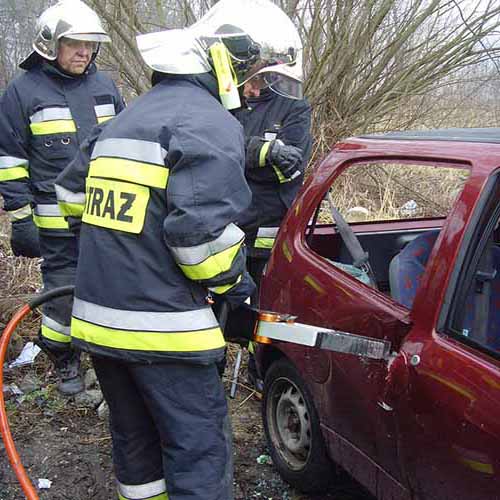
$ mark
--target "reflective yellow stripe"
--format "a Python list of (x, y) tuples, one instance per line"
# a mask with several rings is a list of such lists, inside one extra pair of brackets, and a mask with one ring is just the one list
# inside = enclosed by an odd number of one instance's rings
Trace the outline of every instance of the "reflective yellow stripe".
[(225, 346), (225, 342), (219, 327), (198, 331), (173, 333), (119, 330), (96, 325), (73, 317), (71, 325), (72, 336), (86, 342), (110, 348), (144, 351), (169, 352), (196, 352), (221, 348)]
[(266, 142), (261, 148), (260, 150), (259, 157), (259, 167), (264, 167), (266, 163), (266, 156), (268, 152), (270, 146), (270, 142)]
[(69, 229), (69, 226), (64, 217), (54, 216), (53, 217), (47, 216), (40, 216), (35, 214), (33, 217), (36, 226), (43, 229)]
[(230, 269), (234, 259), (238, 253), (241, 243), (239, 243), (219, 253), (208, 258), (201, 263), (194, 265), (187, 265), (179, 264), (179, 266), (187, 277), (193, 280), (205, 280), (213, 278), (218, 275), (228, 271)]
[(11, 221), (16, 221), (24, 219), (31, 216), (32, 215), (32, 211), (31, 204), (30, 206), (29, 204), (22, 207), (12, 211), (7, 212)]
[(290, 178), (286, 178), (279, 169), (276, 165), (272, 165), (273, 168), (277, 176), (280, 183), (284, 183), (292, 181), (291, 180)]
[(227, 285), (223, 285), (215, 287), (211, 287), (210, 290), (215, 293), (220, 295), (225, 293), (241, 282), (242, 276), (241, 274), (236, 281), (236, 282)]
[(272, 249), (275, 241), (275, 238), (270, 238), (258, 237), (260, 238), (256, 238), (254, 246), (255, 248), (268, 249)]
[[(169, 497), (167, 493), (166, 492), (155, 496), (149, 497), (148, 496), (146, 500), (169, 500)], [(118, 492), (118, 499), (121, 500), (132, 500), (129, 498), (125, 497)]]
[(19, 179), (24, 178), (29, 178), (29, 173), (25, 168), (21, 167), (14, 167), (12, 168), (0, 169), (0, 182)]
[(30, 124), (30, 128), (33, 135), (43, 135), (59, 133), (72, 133), (76, 132), (76, 128), (74, 120), (54, 120), (52, 121), (38, 122)]
[(256, 346), (257, 343), (254, 341), (250, 341), (248, 347), (248, 352), (252, 354), (255, 354)]
[(59, 201), (58, 203), (62, 214), (65, 216), (80, 217), (83, 215), (85, 204), (70, 203), (66, 202)]
[(65, 335), (58, 332), (52, 329), (47, 326), (42, 324), (41, 328), (41, 332), (42, 336), (52, 341), (53, 341), (66, 344), (71, 342), (71, 338), (69, 335)]
[(167, 185), (169, 170), (164, 167), (135, 161), (126, 159), (112, 158), (106, 158), (102, 157), (95, 160), (91, 161), (88, 177), (102, 177), (115, 179), (132, 182), (156, 188), (164, 189)]
[(106, 116), (98, 117), (97, 120), (99, 124), (103, 123), (109, 120), (115, 116), (113, 115), (111, 116)]
[(87, 192), (87, 203), (82, 218), (83, 222), (105, 228), (139, 234), (143, 229), (150, 192), (149, 188), (145, 186), (96, 178), (87, 178), (86, 186)]

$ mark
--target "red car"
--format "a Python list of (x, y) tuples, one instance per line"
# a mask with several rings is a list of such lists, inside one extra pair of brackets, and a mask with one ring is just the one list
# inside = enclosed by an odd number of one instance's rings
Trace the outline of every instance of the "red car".
[(460, 500), (492, 500), (500, 498), (500, 129), (454, 129), (420, 132), (408, 132), (353, 138), (336, 145), (329, 156), (311, 173), (282, 226), (263, 277), (259, 309), (265, 311), (256, 327), (257, 365), (264, 383), (263, 418), (272, 458), (283, 478), (299, 489), (308, 492), (325, 490), (335, 479), (339, 465), (379, 499)]

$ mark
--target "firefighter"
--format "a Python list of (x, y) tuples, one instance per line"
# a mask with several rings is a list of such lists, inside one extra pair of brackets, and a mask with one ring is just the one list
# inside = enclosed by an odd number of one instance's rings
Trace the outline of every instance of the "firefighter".
[[(245, 175), (252, 192), (252, 205), (244, 215), (242, 224), (245, 228), (247, 249), (247, 267), (257, 286), (257, 290), (252, 299), (252, 304), (258, 307), (258, 291), (262, 273), (269, 257), (280, 225), (302, 184), (305, 170), (311, 154), (311, 109), (307, 100), (295, 94), (293, 98), (284, 95), (280, 88), (261, 75), (244, 83), (245, 106), (234, 113), (243, 126), (246, 140), (246, 160)], [(262, 393), (262, 380), (257, 371), (254, 356), (254, 343), (249, 344), (248, 383)]]
[[(54, 179), (71, 160), (95, 124), (108, 120), (124, 107), (122, 98), (113, 82), (105, 75), (97, 71), (94, 61), (101, 43), (110, 41), (97, 15), (81, 1), (65, 0), (44, 11), (38, 20), (32, 53), (19, 65), (25, 72), (10, 83), (0, 101), (0, 192), (4, 199), (4, 206), (12, 222), (11, 245), (14, 254), (29, 257), (43, 256), (41, 271), (45, 290), (74, 283), (77, 260), (77, 243), (58, 207), (54, 187)], [(62, 394), (71, 395), (84, 390), (79, 368), (79, 356), (70, 346), (71, 298), (60, 298), (45, 306), (43, 312), (39, 344), (54, 362), (59, 378), (58, 388)]]
[[(225, 341), (210, 305), (210, 295), (221, 296), (235, 307), (252, 294), (255, 287), (245, 267), (244, 233), (236, 224), (241, 213), (247, 209), (252, 197), (244, 176), (244, 138), (240, 123), (225, 109), (241, 106), (237, 85), (254, 62), (287, 53), (286, 63), (276, 67), (276, 72), (293, 73), (295, 47), (296, 31), (288, 17), (269, 0), (221, 0), (193, 27), (139, 36), (138, 47), (146, 63), (153, 69), (153, 87), (89, 140), (87, 149), (57, 178), (60, 208), (65, 213), (67, 204), (79, 198), (81, 216), (80, 249), (72, 324), (73, 345), (90, 353), (104, 395), (108, 403), (119, 499), (226, 500), (233, 499), (231, 436), (227, 405), (216, 364), (223, 356)], [(74, 203), (67, 212), (75, 214)]]

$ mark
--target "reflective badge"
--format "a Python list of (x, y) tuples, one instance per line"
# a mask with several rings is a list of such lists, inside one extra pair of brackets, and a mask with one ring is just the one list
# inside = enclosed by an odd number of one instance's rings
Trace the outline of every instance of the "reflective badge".
[(82, 220), (86, 223), (115, 230), (138, 234), (143, 230), (145, 216), (150, 195), (149, 187), (133, 184), (96, 178), (86, 178), (86, 204)]

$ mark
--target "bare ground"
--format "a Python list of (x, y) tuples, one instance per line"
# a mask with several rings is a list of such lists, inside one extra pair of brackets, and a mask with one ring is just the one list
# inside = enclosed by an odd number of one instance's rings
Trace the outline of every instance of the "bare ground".
[[(37, 485), (40, 478), (52, 481), (50, 489), (38, 490), (40, 499), (61, 500), (107, 500), (116, 498), (112, 468), (111, 441), (106, 420), (99, 418), (95, 409), (87, 407), (73, 399), (60, 398), (55, 388), (55, 379), (45, 355), (40, 354), (32, 366), (5, 370), (5, 385), (14, 383), (22, 387), (30, 377), (39, 382), (39, 388), (33, 391), (27, 390), (23, 396), (5, 395), (11, 429), (19, 454), (32, 482)], [(371, 500), (358, 485), (348, 482), (341, 483), (330, 493), (314, 497), (302, 495), (285, 484), (270, 463), (258, 463), (257, 458), (268, 455), (260, 414), (260, 401), (249, 387), (240, 384), (235, 400), (229, 400), (233, 426), (235, 471), (234, 476), (235, 500), (267, 499), (273, 500)], [(13, 258), (9, 250), (5, 218), (0, 215), (0, 332), (4, 327), (14, 310), (39, 288), (38, 264), (34, 259)], [(0, 500), (19, 500), (24, 496), (9, 465), (3, 444), (0, 440)], [(40, 318), (35, 314), (23, 322), (20, 336), (12, 339), (9, 359), (16, 357), (23, 344), (36, 334)], [(228, 375), (231, 371), (235, 350), (230, 348)], [(226, 387), (229, 393), (230, 381), (226, 380)]]
[[(50, 489), (39, 490), (40, 499), (63, 500), (106, 500), (115, 498), (112, 468), (111, 443), (106, 420), (99, 419), (95, 410), (80, 405), (73, 399), (63, 399), (56, 393), (54, 376), (47, 369), (47, 362), (41, 357), (34, 366), (14, 369), (6, 371), (5, 382), (21, 384), (26, 375), (34, 376), (42, 381), (42, 388), (24, 396), (7, 396), (7, 406), (12, 433), (24, 465), (32, 481), (36, 486), (39, 478), (49, 479), (52, 483)], [(234, 438), (235, 480), (235, 499), (240, 500), (260, 499), (307, 500), (370, 500), (356, 484), (344, 483), (329, 494), (314, 497), (302, 495), (283, 482), (270, 463), (258, 464), (257, 458), (268, 454), (260, 417), (260, 401), (253, 392), (244, 386), (240, 386), (236, 398), (230, 401)], [(10, 470), (3, 445), (0, 444), (0, 500), (22, 499), (23, 495), (14, 475)], [(229, 390), (229, 380), (226, 385)]]

